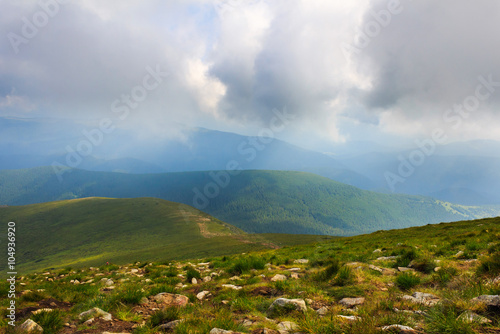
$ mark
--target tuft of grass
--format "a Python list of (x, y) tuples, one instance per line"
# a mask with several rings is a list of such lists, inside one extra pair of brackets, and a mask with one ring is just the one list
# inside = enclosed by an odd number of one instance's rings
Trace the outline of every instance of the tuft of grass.
[(500, 252), (495, 252), (489, 257), (482, 260), (479, 267), (478, 268), (477, 273), (481, 275), (481, 274), (492, 275), (498, 275), (500, 272)]
[(434, 261), (429, 258), (425, 257), (425, 258), (418, 259), (412, 261), (412, 268), (413, 268), (418, 271), (425, 274), (429, 274), (433, 272), (436, 267), (436, 265)]
[(32, 316), (31, 319), (41, 326), (43, 329), (43, 333), (48, 334), (55, 334), (59, 332), (59, 330), (63, 328), (64, 322), (63, 315), (60, 310), (54, 310), (50, 311), (44, 311), (39, 313)]
[(452, 267), (445, 267), (447, 268), (442, 268), (433, 275), (433, 280), (438, 283), (441, 287), (445, 286), (448, 283), (458, 274), (458, 270), (456, 268)]
[(114, 294), (114, 300), (118, 303), (122, 303), (126, 304), (133, 305), (139, 304), (140, 300), (145, 296), (145, 294), (141, 289), (140, 287), (131, 285), (133, 286), (128, 286), (124, 289), (120, 291), (119, 290), (115, 296)]
[(418, 277), (415, 273), (409, 272), (403, 272), (396, 277), (395, 284), (402, 290), (408, 290), (420, 284), (421, 280), (419, 276)]
[(149, 320), (149, 324), (153, 327), (156, 327), (162, 324), (170, 322), (175, 320), (179, 320), (180, 318), (180, 308), (178, 307), (169, 307), (167, 308), (158, 310), (154, 312), (151, 316)]
[(453, 307), (448, 305), (438, 306), (430, 310), (426, 319), (426, 333), (433, 334), (474, 334), (475, 332), (472, 327), (472, 325), (458, 318), (460, 313), (457, 309)]
[[(407, 267), (413, 260), (417, 259), (418, 255), (415, 249), (413, 248), (409, 248), (411, 249), (402, 249), (400, 252), (399, 256), (396, 261), (393, 267), (395, 268), (400, 267)], [(394, 255), (398, 255), (396, 252)]]
[(262, 259), (257, 257), (251, 256), (247, 256), (249, 257), (245, 257), (237, 259), (233, 264), (229, 270), (229, 274), (230, 273), (234, 275), (240, 275), (243, 273), (249, 272), (252, 269), (261, 270), (265, 268), (265, 261)]
[(353, 283), (355, 278), (355, 275), (352, 269), (348, 266), (343, 266), (338, 272), (337, 276), (336, 276), (334, 284), (338, 286), (343, 286), (348, 285)]
[(190, 267), (187, 269), (186, 278), (188, 282), (191, 282), (193, 278), (200, 279), (201, 279), (201, 274), (197, 270), (192, 267)]
[(322, 282), (327, 281), (333, 278), (338, 272), (340, 268), (340, 262), (336, 259), (330, 259), (327, 263), (327, 267), (323, 270), (316, 274), (312, 276), (312, 280), (315, 281)]

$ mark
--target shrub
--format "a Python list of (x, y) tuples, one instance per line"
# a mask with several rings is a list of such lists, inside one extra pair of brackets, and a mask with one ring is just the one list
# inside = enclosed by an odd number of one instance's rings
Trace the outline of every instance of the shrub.
[(396, 281), (395, 282), (398, 287), (403, 290), (408, 290), (421, 283), (420, 277), (415, 274), (411, 272), (403, 272), (396, 277)]

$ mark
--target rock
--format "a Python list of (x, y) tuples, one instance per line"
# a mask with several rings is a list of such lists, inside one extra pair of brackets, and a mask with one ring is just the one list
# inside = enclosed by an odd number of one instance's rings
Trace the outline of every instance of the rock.
[(382, 250), (380, 249), (376, 249), (372, 252), (375, 253), (382, 253)]
[(115, 289), (115, 286), (107, 286), (102, 289), (104, 291), (111, 291)]
[(398, 256), (390, 256), (386, 257), (380, 257), (375, 260), (379, 261), (383, 261), (394, 260), (398, 258)]
[(111, 314), (100, 309), (96, 307), (93, 308), (87, 311), (80, 313), (79, 316), (80, 319), (91, 317), (95, 317), (100, 318), (106, 321), (110, 321), (112, 320), (112, 316)]
[(182, 318), (181, 320), (177, 320), (171, 321), (165, 324), (160, 325), (159, 328), (163, 330), (172, 330), (176, 328), (180, 323), (184, 321)]
[(201, 292), (196, 295), (197, 299), (202, 300), (211, 293), (208, 291), (203, 291)]
[(137, 269), (131, 269), (130, 273), (133, 274), (135, 274), (139, 272), (139, 270)]
[(286, 280), (286, 276), (281, 274), (276, 274), (275, 276), (271, 278), (271, 281), (275, 282), (278, 281), (284, 281)]
[(443, 268), (441, 267), (435, 267), (434, 270), (434, 272), (437, 272), (441, 270)]
[(234, 276), (228, 279), (231, 281), (241, 280), (242, 279), (238, 276)]
[(206, 282), (204, 283), (209, 282), (213, 279), (212, 278), (211, 276), (206, 276), (203, 278), (203, 282)]
[(113, 280), (109, 279), (107, 281), (106, 279), (105, 285), (108, 286), (113, 286), (114, 284)]
[(241, 286), (237, 286), (230, 284), (222, 284), (222, 287), (227, 288), (228, 288), (235, 290), (239, 290), (243, 288)]
[(252, 331), (251, 334), (279, 334), (279, 332), (275, 330), (273, 330), (266, 328), (260, 328), (262, 329), (257, 329)]
[(298, 311), (306, 312), (307, 310), (306, 304), (304, 300), (302, 299), (296, 299), (278, 298), (272, 303), (268, 309), (268, 313), (273, 314), (276, 310), (289, 307), (294, 309)]
[(465, 311), (456, 319), (461, 320), (467, 323), (476, 323), (483, 324), (489, 323), (493, 322), (489, 319), (485, 317), (479, 315), (471, 311)]
[(390, 331), (394, 333), (405, 334), (407, 334), (416, 333), (416, 329), (415, 331), (412, 327), (395, 324), (396, 325), (391, 325), (382, 327), (382, 330), (385, 331)]
[(139, 300), (139, 304), (143, 305), (149, 303), (149, 299), (145, 297), (142, 297), (140, 301)]
[(284, 334), (289, 333), (296, 330), (298, 327), (298, 325), (296, 323), (288, 321), (283, 321), (285, 322), (280, 322), (277, 326), (278, 330), (280, 334)]
[(89, 326), (94, 322), (95, 318), (91, 318), (87, 320), (83, 323), (85, 326)]
[(198, 282), (196, 278), (194, 276), (191, 281), (192, 284), (194, 285), (198, 284)]
[(187, 305), (189, 302), (189, 298), (186, 296), (177, 294), (165, 293), (161, 293), (154, 296), (153, 299), (157, 302), (164, 304), (167, 306), (179, 306), (183, 307)]
[(80, 281), (79, 280), (75, 280), (72, 282), (76, 285), (80, 284)]
[(248, 319), (244, 319), (241, 323), (243, 326), (248, 327), (252, 326), (254, 323), (254, 322)]
[(411, 271), (414, 272), (415, 270), (416, 269), (405, 267), (398, 267), (398, 270), (401, 272), (407, 272)]
[(43, 333), (43, 328), (31, 319), (28, 319), (19, 327), (20, 331), (24, 333)]
[(370, 264), (369, 267), (369, 269), (380, 272), (381, 273), (383, 273), (383, 269), (374, 265)]
[(296, 273), (292, 273), (291, 276), (292, 279), (296, 279), (296, 280), (300, 278), (299, 276), (300, 275)]
[(229, 334), (234, 333), (236, 332), (221, 329), (217, 328), (214, 328), (208, 333), (213, 334)]
[(361, 318), (356, 316), (351, 316), (337, 315), (336, 317), (340, 319), (340, 320), (349, 321), (357, 321), (361, 320)]
[(349, 308), (355, 307), (355, 306), (364, 304), (365, 300), (365, 298), (364, 297), (361, 297), (357, 298), (343, 298), (343, 299), (339, 301), (339, 304)]
[(459, 251), (458, 253), (454, 255), (456, 258), (457, 258), (463, 255), (465, 253), (463, 251)]
[(288, 271), (295, 272), (301, 271), (303, 269), (296, 267), (288, 269)]
[(44, 312), (49, 312), (53, 311), (53, 309), (47, 308), (43, 308), (41, 309), (37, 309), (39, 310), (32, 311), (33, 316), (34, 315)]
[(500, 296), (498, 295), (481, 295), (481, 296), (474, 298), (470, 301), (476, 302), (480, 302), (483, 303), (489, 307), (500, 307)]
[(422, 304), (426, 306), (433, 306), (437, 304), (440, 300), (440, 298), (432, 294), (419, 292), (415, 292), (412, 296), (404, 295), (402, 298), (418, 304)]
[(305, 264), (309, 263), (309, 260), (307, 259), (298, 259), (293, 261), (295, 262), (293, 263), (298, 264)]
[(329, 309), (327, 308), (329, 307), (321, 307), (320, 309), (316, 310), (316, 313), (321, 316), (323, 316), (327, 314)]

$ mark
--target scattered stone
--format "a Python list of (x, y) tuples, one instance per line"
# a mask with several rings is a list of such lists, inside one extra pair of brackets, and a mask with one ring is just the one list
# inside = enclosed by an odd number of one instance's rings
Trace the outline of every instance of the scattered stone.
[(284, 281), (286, 280), (286, 276), (281, 274), (276, 274), (275, 276), (271, 278), (271, 281), (275, 282), (278, 281)]
[(395, 324), (396, 325), (391, 325), (382, 327), (382, 330), (385, 331), (389, 331), (401, 334), (407, 334), (416, 333), (416, 330), (411, 327)]
[(130, 273), (133, 274), (135, 274), (139, 272), (139, 270), (137, 269), (131, 269)]
[(197, 299), (202, 300), (211, 293), (208, 291), (203, 291), (201, 292), (196, 295)]
[(149, 303), (149, 299), (146, 297), (142, 297), (139, 302), (140, 305), (143, 305)]
[(105, 282), (106, 287), (107, 286), (113, 286), (114, 284), (113, 280), (109, 279)]
[(479, 315), (471, 311), (465, 311), (456, 319), (469, 323), (476, 323), (483, 324), (490, 323), (493, 322), (489, 319), (485, 317)]
[(372, 252), (374, 253), (382, 253), (382, 250), (381, 249), (377, 249)]
[(243, 326), (248, 327), (252, 326), (254, 323), (254, 322), (248, 319), (244, 319), (241, 323)]
[(198, 282), (196, 278), (194, 276), (191, 281), (192, 284), (194, 285), (198, 284)]
[(29, 319), (25, 321), (20, 327), (21, 332), (30, 333), (43, 333), (43, 328), (31, 319)]
[(273, 313), (278, 309), (286, 307), (292, 307), (296, 309), (294, 310), (305, 312), (307, 311), (306, 302), (302, 299), (296, 299), (278, 298), (272, 303), (268, 309), (268, 313), (272, 314)]
[(160, 325), (159, 328), (163, 330), (172, 330), (176, 328), (180, 323), (184, 321), (182, 318), (181, 320), (177, 320), (171, 321), (165, 324)]
[(443, 268), (441, 267), (435, 267), (434, 270), (434, 272), (437, 272), (441, 270)]
[(456, 258), (457, 258), (463, 255), (465, 253), (463, 251), (459, 251), (458, 253), (454, 255)]
[(291, 276), (292, 279), (296, 279), (296, 280), (300, 278), (299, 276), (300, 275), (296, 273), (292, 273)]
[(291, 268), (287, 270), (289, 271), (294, 272), (300, 271), (303, 269), (296, 267), (295, 268)]
[(343, 299), (339, 301), (339, 304), (349, 308), (355, 307), (355, 306), (364, 304), (365, 300), (365, 298), (364, 297), (361, 297), (357, 298), (343, 298)]
[(411, 272), (409, 271), (414, 272), (415, 270), (416, 269), (406, 267), (398, 267), (398, 270), (401, 272)]
[(211, 276), (206, 276), (203, 278), (203, 282), (206, 282), (204, 283), (209, 282), (213, 279), (212, 278)]
[(110, 321), (112, 320), (112, 316), (111, 314), (100, 309), (96, 307), (93, 308), (87, 311), (83, 312), (79, 314), (79, 318), (81, 319), (89, 317), (95, 317), (100, 318), (106, 321)]
[(298, 325), (296, 323), (288, 321), (283, 321), (285, 322), (280, 322), (277, 326), (278, 330), (280, 334), (284, 334), (289, 333), (296, 330), (298, 327)]
[(94, 322), (95, 318), (91, 318), (87, 320), (83, 323), (83, 324), (87, 326), (89, 326)]
[(305, 264), (309, 263), (309, 260), (307, 259), (298, 259), (293, 261), (295, 262), (293, 263), (298, 264)]
[(165, 293), (156, 294), (153, 298), (156, 302), (164, 304), (168, 306), (179, 306), (183, 307), (187, 305), (189, 302), (189, 298), (186, 296), (177, 294)]
[(337, 315), (336, 317), (342, 320), (347, 321), (357, 321), (361, 320), (361, 318), (356, 316), (351, 316)]
[(433, 306), (437, 304), (440, 300), (440, 298), (432, 294), (419, 292), (415, 292), (412, 296), (404, 295), (402, 298), (418, 304), (422, 304), (426, 306)]
[(234, 276), (228, 279), (231, 281), (241, 280), (242, 279), (238, 276)]
[(398, 256), (390, 256), (386, 257), (380, 257), (375, 260), (379, 261), (383, 261), (394, 260), (398, 258)]
[(500, 307), (500, 296), (498, 295), (482, 295), (478, 297), (472, 299), (472, 302), (479, 302), (483, 303), (489, 307)]
[(53, 310), (54, 309), (47, 308), (43, 308), (41, 309), (37, 309), (39, 310), (32, 311), (33, 316), (34, 315), (44, 312), (52, 312)]
[(324, 307), (319, 308), (321, 309), (316, 310), (316, 313), (321, 316), (323, 316), (327, 314), (329, 310), (328, 307), (324, 306)]
[(225, 330), (217, 328), (213, 328), (209, 333), (210, 334), (229, 334), (236, 333), (236, 332)]
[(228, 288), (235, 290), (239, 290), (243, 288), (241, 286), (237, 286), (230, 284), (222, 284), (222, 287), (227, 288)]

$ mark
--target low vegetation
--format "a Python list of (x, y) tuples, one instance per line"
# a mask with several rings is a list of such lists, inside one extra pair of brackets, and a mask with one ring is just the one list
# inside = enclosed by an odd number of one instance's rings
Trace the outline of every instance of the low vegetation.
[[(480, 296), (500, 294), (498, 250), (500, 246), (500, 218), (495, 218), (378, 232), (368, 235), (334, 239), (306, 245), (289, 246), (274, 250), (263, 250), (234, 255), (214, 256), (188, 261), (135, 262), (127, 265), (110, 264), (92, 267), (68, 267), (24, 275), (18, 282), (20, 288), (17, 307), (17, 328), (28, 319), (35, 321), (48, 333), (100, 333), (104, 332), (146, 334), (165, 332), (180, 334), (189, 333), (208, 333), (214, 328), (246, 333), (262, 333), (264, 327), (270, 334), (279, 331), (316, 334), (333, 333), (392, 333), (400, 331), (394, 325), (405, 326), (407, 333), (500, 333), (500, 300), (474, 299)], [(1, 326), (8, 334), (16, 331), (7, 324), (7, 284), (4, 280), (0, 285)], [(86, 312), (96, 307), (114, 319), (110, 323)], [(289, 302), (279, 305), (280, 298), (295, 300), (295, 304)]]

